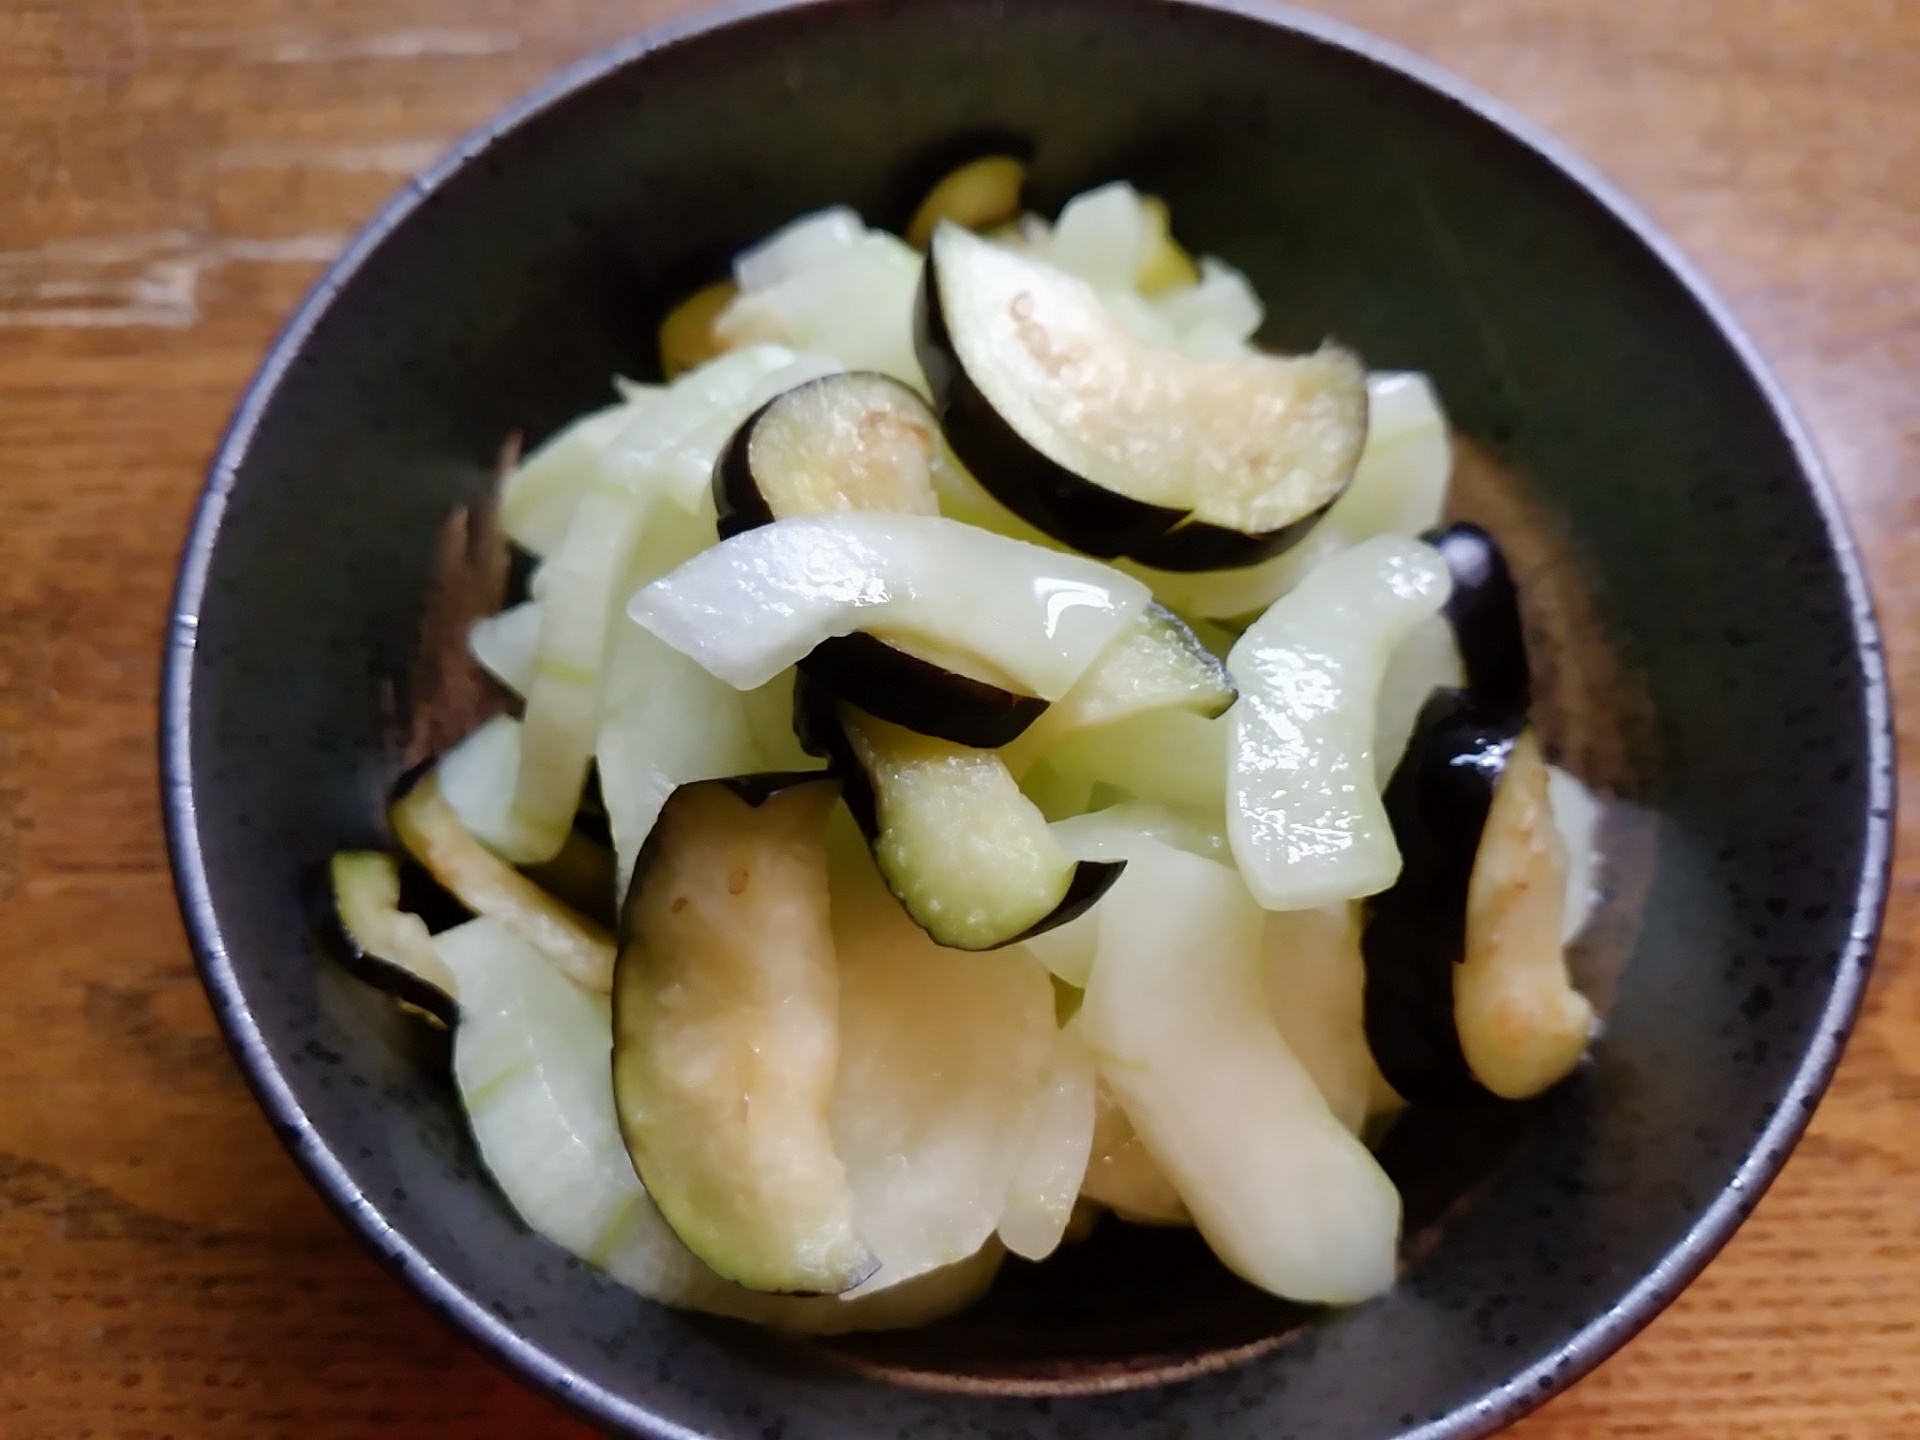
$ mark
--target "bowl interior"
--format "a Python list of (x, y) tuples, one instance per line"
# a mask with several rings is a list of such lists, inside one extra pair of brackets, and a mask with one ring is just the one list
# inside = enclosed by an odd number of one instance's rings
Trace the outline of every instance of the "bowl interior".
[[(183, 587), (170, 699), (169, 796), (188, 911), (222, 1018), (283, 1133), (337, 1205), (437, 1303), (507, 1358), (601, 1420), (655, 1433), (749, 1436), (1008, 1434), (1379, 1437), (1432, 1421), (1462, 1435), (1527, 1406), (1619, 1343), (1701, 1262), (1791, 1141), (1851, 1013), (1883, 863), (1887, 747), (1869, 621), (1787, 425), (1710, 313), (1634, 231), (1554, 163), (1456, 99), (1324, 34), (1165, 0), (827, 0), (639, 47), (558, 88), (382, 219), (295, 323), (230, 437)], [(1303, 1316), (1228, 1279), (1189, 1236), (1120, 1230), (1041, 1270), (1015, 1265), (980, 1311), (926, 1333), (822, 1350), (670, 1313), (636, 1299), (523, 1230), (483, 1178), (452, 1096), (390, 1004), (313, 959), (300, 901), (301, 879), (334, 848), (371, 840), (398, 758), (389, 750), (443, 516), (486, 486), (505, 434), (539, 435), (609, 396), (609, 376), (654, 374), (653, 330), (665, 304), (739, 245), (804, 210), (839, 201), (896, 225), (955, 138), (1002, 132), (1035, 143), (1032, 200), (1043, 210), (1090, 183), (1122, 176), (1168, 199), (1184, 240), (1246, 268), (1268, 303), (1267, 342), (1303, 348), (1336, 334), (1380, 367), (1431, 371), (1457, 426), (1493, 456), (1491, 495), (1518, 515), (1598, 642), (1555, 656), (1554, 693), (1579, 697), (1558, 736), (1563, 756), (1631, 801), (1639, 875), (1613, 1010), (1593, 1065), (1544, 1102), (1499, 1118), (1435, 1119), (1399, 1141), (1414, 1216), (1452, 1215), (1393, 1294), (1276, 1344)], [(998, 1395), (963, 1402), (857, 1377), (876, 1368), (954, 1388), (1109, 1387), (1182, 1373), (1180, 1387), (1066, 1402)]]

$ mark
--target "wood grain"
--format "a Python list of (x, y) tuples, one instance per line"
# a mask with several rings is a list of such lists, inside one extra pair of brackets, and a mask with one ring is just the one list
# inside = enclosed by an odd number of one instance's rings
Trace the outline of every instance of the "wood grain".
[[(203, 464), (264, 345), (319, 266), (374, 206), (456, 134), (569, 59), (682, 4), (480, 0), (7, 0), (0, 17), (0, 834), (0, 1437), (561, 1436), (580, 1429), (465, 1348), (369, 1262), (293, 1172), (227, 1060), (193, 976), (164, 869), (152, 738), (160, 619)], [(1345, 0), (1323, 6), (1449, 65), (1581, 149), (1641, 201), (1719, 285), (1793, 390), (1834, 470), (1876, 582), (1901, 703), (1920, 713), (1920, 4), (1894, 0)], [(1641, 1339), (1515, 1432), (1527, 1439), (1920, 1436), (1920, 872), (1903, 863), (1864, 1020), (1807, 1141), (1726, 1254)], [(1920, 805), (1908, 805), (1899, 849), (1911, 859)], [(1904, 789), (1920, 771), (1912, 744), (1902, 747)]]

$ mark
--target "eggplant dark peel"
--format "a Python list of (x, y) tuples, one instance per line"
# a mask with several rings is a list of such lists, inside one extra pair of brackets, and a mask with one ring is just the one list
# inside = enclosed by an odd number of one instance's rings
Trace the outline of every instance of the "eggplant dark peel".
[(542, 889), (538, 884), (496, 856), (466, 829), (440, 792), (437, 776), (430, 769), (395, 801), (388, 814), (394, 833), (406, 849), (435, 879), (475, 913), (498, 919), (536, 948), (572, 980), (590, 990), (605, 994), (610, 989), (614, 959), (613, 937), (605, 929)]
[(879, 1264), (854, 1229), (852, 1192), (829, 1129), (829, 1110), (839, 1063), (838, 972), (831, 926), (825, 824), (839, 789), (834, 781), (811, 776), (779, 776), (771, 783), (702, 782), (681, 786), (669, 797), (638, 867), (623, 910), (622, 943), (613, 986), (613, 1086), (620, 1127), (636, 1171), (667, 1223), (713, 1271), (752, 1290), (838, 1294), (870, 1276)]
[(823, 741), (816, 697), (811, 739), (855, 768), (847, 788), (849, 808), (869, 839), (879, 870), (908, 913), (938, 944), (962, 950), (987, 950), (1033, 937), (1086, 912), (1116, 880), (1125, 862), (1076, 862), (1062, 850), (1041, 813), (1021, 791), (999, 756), (907, 731), (842, 704), (837, 710), (840, 740)]
[(1356, 355), (1334, 344), (1296, 359), (1254, 354), (1207, 361), (1149, 346), (1132, 335), (1091, 286), (1061, 270), (946, 224), (934, 236), (916, 310), (916, 346), (954, 454), (1002, 504), (1059, 541), (1097, 557), (1127, 556), (1162, 569), (1191, 571), (1252, 565), (1293, 545), (1341, 493), (1356, 468), (1368, 427), (1365, 372)]
[(321, 916), (321, 932), (335, 956), (352, 974), (451, 1027), (457, 1016), (457, 981), (434, 947), (428, 928), (422, 917), (401, 908), (401, 878), (395, 857), (380, 851), (342, 851), (330, 858), (327, 874), (325, 915)]
[(1368, 1043), (1388, 1083), (1410, 1103), (1459, 1104), (1487, 1098), (1521, 1099), (1545, 1089), (1568, 1072), (1585, 1052), (1593, 1011), (1568, 980), (1560, 934), (1566, 862), (1546, 801), (1547, 768), (1522, 713), (1488, 710), (1468, 691), (1442, 690), (1430, 697), (1384, 797), (1404, 863), (1396, 885), (1368, 900), (1361, 946), (1366, 968), (1365, 1021)]
[(782, 518), (855, 510), (939, 514), (931, 473), (939, 425), (924, 401), (908, 387), (882, 374), (858, 372), (831, 375), (800, 385), (775, 397), (745, 421), (722, 453), (715, 467), (714, 495), (721, 539)]
[[(721, 539), (783, 519), (856, 510), (927, 515), (940, 513), (930, 476), (939, 425), (923, 400), (909, 388), (883, 375), (848, 372), (805, 383), (775, 398), (743, 423), (716, 463), (713, 488)], [(1015, 739), (1048, 705), (982, 661), (915, 638), (857, 632), (824, 640), (801, 665), (860, 708), (902, 726), (975, 747), (993, 748)]]
[(1467, 683), (1477, 703), (1491, 710), (1525, 713), (1530, 706), (1530, 673), (1517, 588), (1503, 554), (1493, 537), (1477, 525), (1462, 521), (1421, 537), (1441, 553), (1454, 583), (1444, 613), (1455, 635)]

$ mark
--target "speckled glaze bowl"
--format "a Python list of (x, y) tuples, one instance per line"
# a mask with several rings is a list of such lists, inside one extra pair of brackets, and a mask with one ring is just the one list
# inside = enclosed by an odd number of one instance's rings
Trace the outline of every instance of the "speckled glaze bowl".
[[(592, 1420), (633, 1435), (769, 1440), (1460, 1437), (1487, 1433), (1578, 1377), (1645, 1323), (1712, 1256), (1777, 1171), (1830, 1074), (1862, 989), (1885, 887), (1892, 788), (1889, 701), (1859, 567), (1814, 454), (1750, 347), (1673, 249), (1580, 163), (1432, 68), (1318, 18), (1220, 0), (819, 0), (730, 10), (647, 34), (585, 62), (474, 135), (381, 213), (316, 288), (265, 361), (212, 468), (171, 616), (162, 745), (178, 889), (213, 1004), (243, 1068), (294, 1156), (341, 1215), (431, 1305), (502, 1362)], [(1031, 138), (1037, 205), (1120, 175), (1166, 197), (1188, 242), (1243, 265), (1269, 302), (1268, 342), (1302, 347), (1337, 333), (1379, 366), (1430, 370), (1464, 434), (1462, 494), (1525, 551), (1558, 752), (1620, 798), (1605, 942), (1581, 961), (1612, 1009), (1591, 1065), (1535, 1106), (1408, 1123), (1388, 1148), (1409, 1200), (1408, 1273), (1390, 1296), (1345, 1313), (1311, 1316), (1232, 1282), (1191, 1235), (1115, 1226), (1043, 1268), (1012, 1266), (976, 1312), (928, 1331), (828, 1348), (673, 1313), (637, 1299), (524, 1230), (481, 1173), (448, 1083), (390, 1003), (313, 958), (300, 885), (329, 851), (371, 839), (398, 760), (385, 741), (415, 646), (442, 518), (486, 484), (506, 432), (538, 436), (606, 396), (609, 375), (652, 373), (654, 324), (690, 276), (781, 221), (833, 201), (898, 224), (943, 148), (986, 131)]]

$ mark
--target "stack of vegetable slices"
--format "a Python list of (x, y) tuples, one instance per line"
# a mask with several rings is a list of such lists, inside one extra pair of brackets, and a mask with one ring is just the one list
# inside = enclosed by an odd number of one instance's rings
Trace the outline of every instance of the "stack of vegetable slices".
[(1529, 673), (1517, 597), (1497, 544), (1471, 525), (1438, 530), (1451, 461), (1446, 422), (1423, 376), (1369, 373), (1339, 344), (1287, 358), (1253, 347), (1262, 308), (1243, 275), (1174, 241), (1165, 205), (1120, 183), (1078, 195), (1050, 223), (1020, 211), (1021, 163), (995, 155), (947, 176), (900, 239), (833, 208), (781, 229), (668, 316), (660, 337), (666, 384), (634, 386), (550, 439), (507, 476), (499, 503), (506, 532), (537, 560), (526, 601), (474, 625), (473, 656), (521, 701), (412, 778), (390, 812), (399, 852), (335, 856), (326, 927), (345, 963), (454, 1033), (454, 1073), (485, 1164), (528, 1225), (640, 1292), (664, 1302), (811, 1332), (921, 1324), (978, 1297), (1007, 1251), (1038, 1261), (1109, 1211), (1124, 1223), (1194, 1225), (1235, 1273), (1290, 1299), (1351, 1304), (1394, 1281), (1401, 1201), (1368, 1147), (1406, 1104), (1485, 1103), (1537, 1094), (1579, 1063), (1595, 1023), (1564, 962), (1590, 902), (1595, 801), (1546, 760), (1528, 721)]

